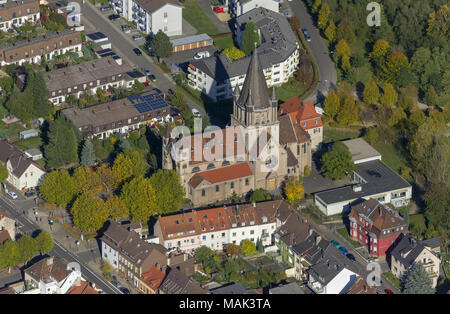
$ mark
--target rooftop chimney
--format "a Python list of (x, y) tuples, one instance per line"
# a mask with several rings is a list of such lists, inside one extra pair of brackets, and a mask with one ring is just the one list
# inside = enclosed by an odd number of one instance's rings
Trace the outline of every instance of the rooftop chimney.
[(49, 257), (49, 259), (48, 257), (46, 261), (47, 265), (48, 266), (53, 265), (54, 258), (52, 257)]

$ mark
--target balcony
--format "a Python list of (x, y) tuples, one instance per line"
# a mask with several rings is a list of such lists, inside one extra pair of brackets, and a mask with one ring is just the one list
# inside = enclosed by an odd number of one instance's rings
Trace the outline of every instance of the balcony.
[(192, 74), (188, 69), (189, 73), (187, 76), (189, 80), (196, 80), (196, 75)]

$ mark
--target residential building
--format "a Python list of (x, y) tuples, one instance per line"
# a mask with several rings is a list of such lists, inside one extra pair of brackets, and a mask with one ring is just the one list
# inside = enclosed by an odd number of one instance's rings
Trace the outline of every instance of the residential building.
[(0, 244), (2, 244), (8, 240), (15, 240), (16, 232), (15, 224), (15, 220), (10, 217), (1, 209), (0, 210)]
[(422, 263), (422, 264), (432, 280), (433, 287), (436, 287), (440, 272), (440, 259), (435, 252), (439, 249), (439, 242), (437, 238), (421, 241), (417, 240), (411, 235), (402, 233), (400, 236), (398, 241), (389, 253), (390, 261), (390, 267), (392, 274), (396, 276), (398, 279), (403, 280), (415, 263)]
[(48, 60), (52, 59), (55, 56), (64, 54), (68, 52), (74, 52), (81, 53), (82, 44), (80, 32), (69, 29), (58, 31), (37, 36), (33, 38), (20, 41), (13, 43), (0, 46), (0, 60), (1, 66), (12, 64), (22, 65), (24, 62), (35, 63), (40, 63), (43, 56)]
[(22, 190), (36, 187), (40, 184), (45, 172), (41, 167), (18, 148), (8, 143), (6, 140), (2, 139), (0, 142), (0, 160), (7, 168), (9, 175), (6, 181), (18, 190)]
[(98, 289), (94, 283), (89, 282), (82, 279), (79, 279), (78, 283), (77, 283), (66, 293), (69, 294), (80, 294), (97, 295), (101, 289)]
[(165, 216), (160, 216), (154, 226), (154, 234), (159, 237), (161, 244), (169, 250), (179, 250), (183, 252), (191, 253), (201, 246), (206, 246), (214, 250), (222, 250), (227, 244), (232, 243), (239, 245), (244, 240), (252, 240), (256, 245), (259, 239), (265, 247), (273, 244), (272, 236), (276, 229), (277, 225), (277, 217), (284, 211), (288, 211), (290, 207), (285, 201), (280, 200), (278, 201), (272, 201), (248, 204), (244, 204), (207, 209), (196, 210)]
[(47, 87), (49, 100), (56, 105), (63, 103), (70, 94), (78, 98), (82, 95), (93, 95), (99, 90), (106, 91), (109, 87), (118, 88), (126, 87), (126, 72), (132, 69), (129, 65), (120, 65), (111, 57), (106, 58), (101, 58), (81, 63), (77, 65), (62, 68), (51, 71), (44, 74), (44, 79)]
[(142, 125), (158, 123), (164, 123), (170, 120), (170, 105), (164, 101), (158, 92), (154, 91), (150, 91), (144, 93), (117, 100), (110, 102), (81, 109), (76, 106), (62, 110), (62, 115), (72, 122), (80, 131), (84, 137), (97, 137), (104, 139), (115, 133), (125, 133), (137, 129)]
[(314, 195), (315, 203), (322, 212), (328, 216), (350, 212), (351, 205), (362, 199), (366, 200), (372, 198), (383, 204), (390, 203), (395, 207), (400, 207), (409, 204), (412, 194), (412, 187), (408, 182), (381, 161), (381, 155), (366, 142), (361, 138), (352, 140), (342, 142), (349, 148), (355, 168), (351, 176), (353, 184), (317, 192)]
[(25, 270), (24, 275), (25, 282), (29, 282), (34, 289), (35, 290), (39, 291), (39, 294), (66, 294), (81, 278), (81, 273), (80, 271), (70, 267), (68, 262), (58, 257), (51, 256), (47, 258), (42, 259)]
[(294, 97), (281, 104), (277, 114), (280, 116), (285, 115), (289, 115), (292, 121), (294, 121), (300, 125), (310, 135), (311, 141), (311, 149), (314, 151), (318, 149), (323, 140), (323, 126), (320, 114), (316, 112), (315, 107), (312, 101), (308, 101), (303, 103), (299, 97)]
[(230, 0), (229, 2), (230, 12), (234, 14), (237, 18), (244, 14), (256, 8), (263, 8), (279, 13), (279, 2), (274, 0)]
[[(163, 139), (163, 168), (176, 170), (186, 191), (186, 196), (192, 200), (195, 206), (211, 204), (217, 201), (223, 201), (233, 194), (244, 195), (250, 190), (261, 189), (277, 192), (281, 186), (289, 177), (302, 175), (306, 166), (311, 167), (311, 139), (307, 132), (295, 121), (291, 121), (289, 115), (277, 117), (278, 101), (274, 87), (270, 96), (260, 61), (259, 51), (255, 49), (252, 55), (242, 89), (237, 86), (233, 93), (233, 112), (231, 116), (231, 127), (217, 131), (196, 134), (189, 136), (179, 137), (168, 129)], [(204, 153), (198, 155), (195, 149), (213, 153), (215, 158), (206, 158)], [(172, 147), (178, 147), (179, 151), (172, 151)], [(259, 144), (262, 140), (266, 140), (263, 145)]]
[(387, 251), (396, 240), (401, 233), (407, 233), (408, 227), (403, 218), (396, 212), (387, 206), (382, 204), (374, 199), (370, 199), (353, 206), (348, 217), (350, 222), (350, 238), (360, 243), (366, 247), (371, 255), (380, 257), (384, 257)]
[(164, 279), (166, 275), (167, 267), (160, 267), (153, 265), (145, 272), (141, 276), (140, 280), (139, 289), (142, 293), (147, 294), (157, 294), (158, 290)]
[(30, 138), (39, 136), (39, 132), (35, 129), (29, 129), (27, 130), (21, 131), (19, 134), (20, 139), (22, 140)]
[(215, 288), (210, 288), (211, 294), (233, 294), (237, 295), (250, 294), (257, 294), (258, 292), (254, 290), (248, 290), (243, 287), (240, 283), (231, 283)]
[(137, 233), (122, 226), (116, 222), (111, 222), (101, 237), (101, 247), (102, 259), (106, 261), (121, 273), (126, 279), (131, 281), (135, 287), (139, 287), (142, 276), (151, 266), (163, 267), (167, 266), (167, 250), (161, 245), (152, 243), (148, 243)]
[[(236, 43), (240, 46), (243, 33), (246, 25), (249, 21), (253, 21), (257, 26), (261, 40), (261, 44), (257, 49), (265, 81), (268, 87), (279, 86), (288, 81), (296, 70), (299, 60), (298, 41), (289, 24), (284, 16), (275, 12), (262, 8), (256, 8), (242, 15), (236, 19), (235, 30), (236, 28), (235, 39)], [(233, 92), (237, 86), (241, 89), (246, 78), (247, 70), (251, 61), (251, 56), (232, 61), (224, 53), (219, 55), (199, 60), (191, 61), (188, 67), (188, 82), (191, 87), (200, 91), (214, 101), (218, 101), (233, 98)]]
[(182, 12), (183, 6), (176, 0), (113, 0), (112, 2), (115, 12), (121, 15), (126, 19), (134, 24), (139, 30), (148, 34), (157, 34), (159, 30), (163, 31), (168, 37), (182, 35)]
[(43, 154), (42, 151), (36, 148), (31, 148), (23, 152), (30, 158), (32, 158), (33, 161), (35, 161), (39, 160), (43, 158)]
[(202, 288), (201, 288), (200, 284), (191, 278), (187, 276), (177, 269), (173, 269), (169, 267), (168, 273), (159, 288), (159, 293), (162, 294), (208, 294), (209, 292)]
[(174, 53), (193, 49), (205, 47), (213, 45), (213, 39), (208, 35), (204, 33), (202, 34), (173, 39), (171, 40), (170, 41), (173, 47), (173, 51)]
[(372, 287), (368, 285), (366, 281), (361, 277), (358, 276), (356, 280), (352, 286), (350, 287), (346, 293), (347, 294), (376, 294), (376, 290)]
[(9, 1), (0, 5), (0, 31), (6, 32), (14, 27), (20, 27), (27, 23), (34, 24), (40, 21), (39, 0), (18, 0), (16, 1)]
[(300, 287), (296, 282), (292, 282), (284, 285), (281, 285), (281, 284), (277, 287), (269, 289), (269, 294), (304, 294), (304, 293)]

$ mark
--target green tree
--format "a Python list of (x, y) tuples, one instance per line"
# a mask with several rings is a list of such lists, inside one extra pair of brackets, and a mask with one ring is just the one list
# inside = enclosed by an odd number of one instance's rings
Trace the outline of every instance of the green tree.
[(234, 47), (224, 49), (221, 53), (227, 55), (230, 60), (235, 60), (243, 58), (247, 55), (241, 50), (236, 47), (232, 46)]
[(208, 247), (206, 246), (202, 246), (196, 250), (195, 253), (195, 261), (198, 263), (205, 264), (206, 261), (210, 260), (213, 256), (214, 252)]
[(158, 208), (155, 191), (150, 182), (150, 180), (143, 177), (136, 177), (129, 182), (125, 183), (122, 189), (121, 198), (124, 203), (130, 211), (131, 216), (134, 221), (139, 221), (145, 223), (149, 220), (150, 216), (163, 213), (159, 207)]
[(334, 90), (330, 90), (324, 102), (324, 104), (325, 116), (329, 117), (332, 120), (334, 120), (339, 112), (340, 104), (339, 96), (337, 94)]
[(44, 148), (44, 153), (47, 160), (47, 165), (51, 168), (56, 168), (64, 165), (73, 163), (78, 161), (78, 144), (76, 136), (70, 122), (66, 121), (64, 117), (58, 116), (54, 122), (50, 124), (48, 135), (49, 142)]
[(389, 126), (395, 126), (402, 120), (407, 118), (405, 111), (400, 107), (399, 107), (392, 109), (392, 114), (389, 119), (388, 122)]
[(392, 84), (388, 83), (387, 83), (384, 89), (383, 95), (380, 98), (380, 102), (387, 108), (393, 108), (397, 102), (398, 100), (398, 95)]
[(345, 95), (341, 101), (341, 106), (336, 118), (337, 122), (342, 125), (349, 125), (353, 123), (357, 122), (359, 115), (359, 108), (356, 104), (354, 97), (351, 95)]
[(33, 106), (33, 117), (45, 117), (50, 115), (52, 110), (52, 106), (48, 99), (48, 92), (42, 72), (33, 72), (28, 74), (27, 80), (26, 89), (30, 89), (33, 96), (32, 98)]
[(181, 180), (179, 176), (175, 170), (160, 169), (150, 177), (150, 183), (154, 190), (157, 196), (156, 201), (158, 208), (164, 213), (168, 213), (176, 211), (180, 209), (185, 199), (185, 194), (183, 186), (181, 184)]
[(116, 195), (112, 195), (107, 198), (105, 205), (106, 209), (110, 216), (113, 220), (117, 221), (121, 219), (128, 218), (130, 214), (129, 210), (125, 205), (123, 201), (117, 196)]
[(330, 42), (333, 42), (335, 40), (336, 32), (336, 27), (333, 21), (330, 21), (327, 27), (324, 32), (325, 34), (325, 35)]
[(63, 169), (60, 170), (52, 171), (44, 177), (40, 186), (40, 193), (42, 197), (47, 203), (54, 204), (61, 206), (64, 206), (71, 202), (78, 190), (76, 182), (73, 179), (69, 174), (67, 170)]
[(404, 281), (402, 293), (407, 294), (434, 294), (435, 290), (432, 286), (432, 281), (424, 267), (422, 263), (418, 262), (413, 265), (411, 270), (408, 273)]
[(242, 38), (241, 49), (247, 56), (251, 54), (255, 48), (256, 47), (260, 45), (260, 40), (258, 30), (255, 23), (253, 22), (248, 22), (245, 27), (244, 33)]
[(395, 85), (397, 81), (397, 77), (402, 67), (410, 67), (410, 65), (408, 59), (403, 53), (399, 52), (393, 52), (388, 56), (385, 64), (383, 67), (384, 74), (384, 78), (386, 82), (391, 83)]
[(317, 13), (322, 4), (322, 0), (314, 0), (314, 3), (312, 7), (312, 11), (313, 13)]
[(21, 262), (21, 253), (19, 249), (18, 242), (15, 242), (11, 240), (8, 240), (2, 244), (0, 247), (0, 265), (5, 266), (3, 267), (8, 267), (8, 272), (10, 272), (12, 268)]
[(323, 3), (319, 11), (318, 18), (318, 24), (320, 29), (323, 30), (325, 29), (328, 24), (331, 12), (328, 3), (324, 2), (326, 3)]
[(38, 252), (39, 249), (37, 241), (31, 237), (27, 235), (22, 235), (17, 241), (18, 249), (20, 253), (21, 258), (21, 262), (26, 263), (32, 259)]
[(257, 253), (256, 245), (255, 245), (253, 241), (246, 239), (241, 242), (241, 250), (244, 255), (248, 256)]
[(271, 195), (265, 190), (261, 188), (259, 189), (255, 189), (257, 190), (253, 191), (249, 199), (250, 202), (260, 202), (264, 201), (269, 200), (271, 199)]
[(173, 52), (173, 47), (170, 41), (170, 38), (161, 30), (159, 30), (157, 34), (151, 39), (149, 47), (150, 47), (152, 52), (158, 57), (158, 61), (161, 58), (166, 58), (171, 56)]
[(425, 212), (425, 216), (428, 222), (428, 224), (437, 227), (441, 226), (447, 230), (450, 230), (450, 220), (448, 214), (448, 204), (450, 204), (450, 195), (448, 187), (446, 184), (438, 183), (433, 183), (426, 187), (426, 192), (423, 197), (426, 207)]
[(340, 142), (335, 142), (330, 152), (325, 153), (322, 157), (321, 161), (322, 165), (321, 170), (326, 178), (330, 178), (334, 180), (338, 180), (342, 179), (347, 175), (351, 175), (354, 170), (354, 164), (349, 150), (346, 145)]
[(93, 144), (90, 140), (86, 140), (83, 146), (81, 153), (80, 164), (84, 167), (90, 167), (94, 165), (96, 160), (96, 158)]
[(367, 104), (372, 104), (377, 103), (380, 97), (379, 89), (377, 85), (374, 80), (371, 79), (366, 85), (363, 92), (364, 100)]
[(89, 233), (94, 232), (98, 230), (103, 226), (106, 221), (108, 217), (108, 213), (103, 200), (89, 193), (83, 193), (77, 197), (71, 209), (71, 213), (73, 217), (73, 222), (75, 226), (79, 227), (81, 231), (85, 233)]
[(426, 104), (430, 106), (435, 106), (439, 104), (439, 99), (434, 87), (431, 84), (430, 86), (426, 92), (425, 95), (424, 99)]
[(340, 22), (337, 27), (336, 34), (336, 39), (339, 40), (344, 39), (347, 43), (351, 45), (355, 40), (355, 34), (353, 24), (349, 19), (345, 18), (340, 21)]
[(3, 182), (8, 178), (9, 174), (8, 170), (7, 169), (3, 164), (3, 163), (0, 162), (0, 182)]
[(73, 173), (72, 177), (77, 186), (77, 193), (86, 193), (97, 194), (101, 192), (103, 188), (101, 182), (99, 174), (89, 167), (78, 167)]
[(48, 253), (53, 249), (54, 245), (54, 241), (52, 237), (49, 232), (45, 231), (41, 231), (37, 236), (35, 239), (38, 245), (38, 249), (39, 249), (41, 255), (44, 255)]

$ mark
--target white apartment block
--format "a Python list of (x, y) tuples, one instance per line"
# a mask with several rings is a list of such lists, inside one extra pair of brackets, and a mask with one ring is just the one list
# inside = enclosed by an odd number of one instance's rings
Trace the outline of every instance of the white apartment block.
[(183, 6), (178, 1), (174, 0), (112, 0), (112, 5), (116, 13), (120, 14), (126, 19), (134, 24), (139, 30), (148, 34), (156, 34), (160, 30), (169, 36), (173, 36), (182, 35), (182, 12)]
[(259, 8), (262, 7), (275, 12), (279, 13), (279, 2), (272, 0), (230, 0), (229, 2), (230, 12), (234, 14), (235, 14), (236, 18), (246, 13), (255, 8)]

